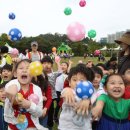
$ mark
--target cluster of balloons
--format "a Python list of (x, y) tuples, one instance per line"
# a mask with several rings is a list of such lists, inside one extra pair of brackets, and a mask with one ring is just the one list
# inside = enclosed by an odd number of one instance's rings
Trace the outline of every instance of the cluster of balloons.
[(96, 31), (94, 30), (89, 30), (88, 33), (88, 37), (92, 38), (96, 37)]
[(67, 36), (71, 41), (75, 42), (83, 40), (85, 37), (85, 33), (86, 33), (84, 25), (83, 25), (78, 22), (73, 22), (75, 23), (71, 23), (67, 28)]
[(79, 5), (81, 6), (79, 7), (84, 7), (86, 5), (86, 1), (84, 0), (80, 0)]
[(72, 13), (72, 9), (70, 7), (66, 7), (64, 10), (64, 14), (66, 15), (70, 15)]
[(81, 81), (77, 83), (76, 90), (76, 94), (79, 98), (83, 99), (87, 99), (91, 97), (94, 92), (94, 88), (91, 82), (89, 81)]
[(38, 61), (33, 61), (35, 62), (31, 62), (29, 66), (29, 71), (31, 76), (37, 76), (42, 74), (43, 72), (43, 68), (42, 64)]
[(15, 15), (12, 11), (10, 14), (9, 12), (9, 19), (14, 20), (15, 19)]
[(9, 34), (9, 39), (13, 41), (17, 41), (21, 39), (22, 38), (22, 34), (20, 30), (16, 28), (12, 28), (9, 32), (8, 36)]

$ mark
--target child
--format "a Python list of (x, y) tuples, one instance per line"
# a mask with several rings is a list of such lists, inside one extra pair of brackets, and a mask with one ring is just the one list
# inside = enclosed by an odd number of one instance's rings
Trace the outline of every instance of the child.
[(52, 99), (51, 88), (49, 84), (47, 75), (44, 73), (43, 74), (33, 78), (34, 85), (35, 84), (36, 84), (41, 88), (43, 97), (44, 97), (44, 104), (43, 102), (44, 105), (43, 110), (43, 114), (39, 121), (40, 121), (40, 124), (45, 127), (47, 127), (48, 112), (48, 111), (50, 108), (52, 101)]
[[(77, 125), (72, 121), (74, 117), (73, 116), (75, 112), (74, 108), (75, 109), (81, 104), (77, 102), (75, 102), (75, 105), (76, 103), (75, 108), (73, 104), (68, 104), (65, 99), (62, 106), (62, 109), (59, 120), (59, 127), (58, 125), (59, 130), (91, 130), (91, 119), (90, 112), (87, 116), (85, 115), (83, 116), (84, 124), (82, 126)], [(89, 80), (92, 81), (94, 77), (94, 73), (93, 75), (91, 70), (90, 72), (90, 68), (86, 68), (86, 66), (82, 64), (81, 64), (74, 67), (70, 70), (70, 72), (68, 76), (69, 84), (71, 91), (76, 92), (74, 91), (76, 86), (79, 81), (85, 81)]]
[[(130, 128), (129, 122), (127, 118), (130, 110), (130, 100), (126, 100), (122, 98), (121, 98), (124, 93), (125, 89), (125, 85), (122, 77), (118, 74), (112, 74), (107, 77), (105, 84), (105, 88), (108, 95), (102, 94), (97, 100), (95, 108), (94, 107), (92, 111), (93, 119), (95, 119), (100, 116), (101, 116), (101, 118), (98, 124), (97, 129), (98, 130), (129, 130)], [(101, 115), (102, 112), (102, 117)]]
[(0, 130), (7, 130), (8, 126), (7, 128), (7, 124), (4, 120), (4, 104), (6, 96), (5, 95), (5, 86), (6, 82), (5, 82), (1, 84), (0, 85)]
[[(94, 106), (97, 98), (102, 94), (104, 93), (105, 95), (105, 93), (104, 89), (100, 83), (102, 79), (103, 75), (103, 73), (101, 69), (99, 67), (95, 66), (93, 67), (92, 68), (93, 72), (94, 70), (95, 77), (92, 83), (93, 83), (94, 88), (94, 92), (91, 98), (91, 102), (92, 106)], [(96, 130), (96, 128), (98, 121), (96, 120), (92, 122), (92, 129), (95, 130)]]
[[(55, 86), (56, 78), (62, 73), (60, 71), (54, 72), (53, 73), (52, 66), (53, 68), (53, 63), (52, 59), (48, 56), (45, 56), (41, 61), (42, 64), (44, 69), (45, 73), (47, 73), (48, 79), (52, 89), (52, 99), (53, 99), (52, 103), (48, 112), (48, 124), (47, 122), (49, 130), (52, 130), (53, 124), (54, 109), (54, 101), (57, 97), (56, 90), (55, 91)], [(57, 62), (58, 66), (60, 66), (59, 62)]]
[[(24, 59), (17, 63), (15, 70), (15, 77), (16, 75), (17, 79), (12, 80), (6, 84), (6, 92), (7, 98), (5, 101), (4, 115), (5, 121), (9, 123), (9, 130), (19, 130), (16, 128), (19, 123), (19, 117), (20, 115), (24, 116), (27, 120), (28, 121), (28, 125), (26, 130), (47, 130), (46, 128), (42, 127), (39, 123), (39, 117), (41, 117), (43, 113), (43, 109), (42, 111), (43, 105), (43, 99), (41, 89), (37, 86), (32, 83), (31, 84), (32, 77), (29, 72), (29, 70), (30, 60), (26, 59)], [(33, 94), (37, 95), (39, 100), (37, 104), (37, 105), (33, 102), (28, 100), (28, 99), (31, 94)], [(21, 100), (17, 100), (17, 104), (13, 102), (15, 97), (18, 92), (22, 94), (23, 95), (23, 99)]]
[(11, 80), (13, 76), (13, 74), (12, 69), (13, 69), (12, 65), (7, 64), (3, 66), (1, 70), (1, 75), (0, 84), (6, 81), (7, 82)]

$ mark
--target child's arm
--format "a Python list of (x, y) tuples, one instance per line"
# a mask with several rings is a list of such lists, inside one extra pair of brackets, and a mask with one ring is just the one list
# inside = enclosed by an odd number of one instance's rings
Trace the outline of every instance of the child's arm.
[(96, 103), (96, 105), (92, 110), (92, 114), (93, 120), (94, 120), (101, 116), (104, 105), (104, 102), (100, 100), (99, 99)]
[(70, 59), (69, 61), (69, 65), (67, 71), (68, 74), (70, 70), (73, 63)]

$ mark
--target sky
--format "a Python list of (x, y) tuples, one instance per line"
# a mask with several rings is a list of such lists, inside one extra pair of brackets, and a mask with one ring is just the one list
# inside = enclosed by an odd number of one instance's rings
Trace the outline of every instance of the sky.
[[(92, 29), (94, 29), (97, 33), (97, 37), (96, 35), (95, 40), (99, 40), (101, 37), (105, 37), (109, 34), (115, 33), (121, 31), (125, 31), (126, 29), (130, 29), (130, 0), (86, 0), (86, 6), (84, 7), (80, 7), (79, 5), (79, 1), (81, 0), (0, 0), (0, 34), (5, 33), (9, 33), (10, 29), (14, 28), (18, 28), (22, 33), (22, 36), (37, 36), (40, 34), (53, 33), (66, 34), (66, 30), (69, 25), (70, 24), (74, 22), (78, 22), (84, 25), (85, 27), (86, 32), (86, 36), (87, 36), (87, 32)], [(64, 14), (64, 9), (69, 6), (72, 10), (72, 14), (68, 16)], [(15, 20), (10, 20), (8, 16), (10, 12), (13, 12), (16, 16)]]

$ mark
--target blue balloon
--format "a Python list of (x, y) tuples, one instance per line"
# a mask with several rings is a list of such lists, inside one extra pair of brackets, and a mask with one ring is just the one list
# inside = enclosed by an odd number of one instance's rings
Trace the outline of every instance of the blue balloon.
[(10, 14), (9, 12), (9, 19), (14, 20), (15, 18), (15, 14), (11, 12)]
[(89, 81), (81, 81), (77, 83), (76, 89), (76, 93), (79, 98), (83, 99), (87, 99), (91, 97), (94, 92), (94, 89), (92, 83)]
[(28, 126), (28, 121), (26, 117), (25, 120), (23, 123), (20, 123), (16, 124), (17, 129), (20, 130), (26, 130)]
[(20, 30), (16, 28), (14, 28), (9, 31), (9, 36), (10, 40), (15, 41), (17, 41), (21, 39), (22, 38), (22, 34)]

